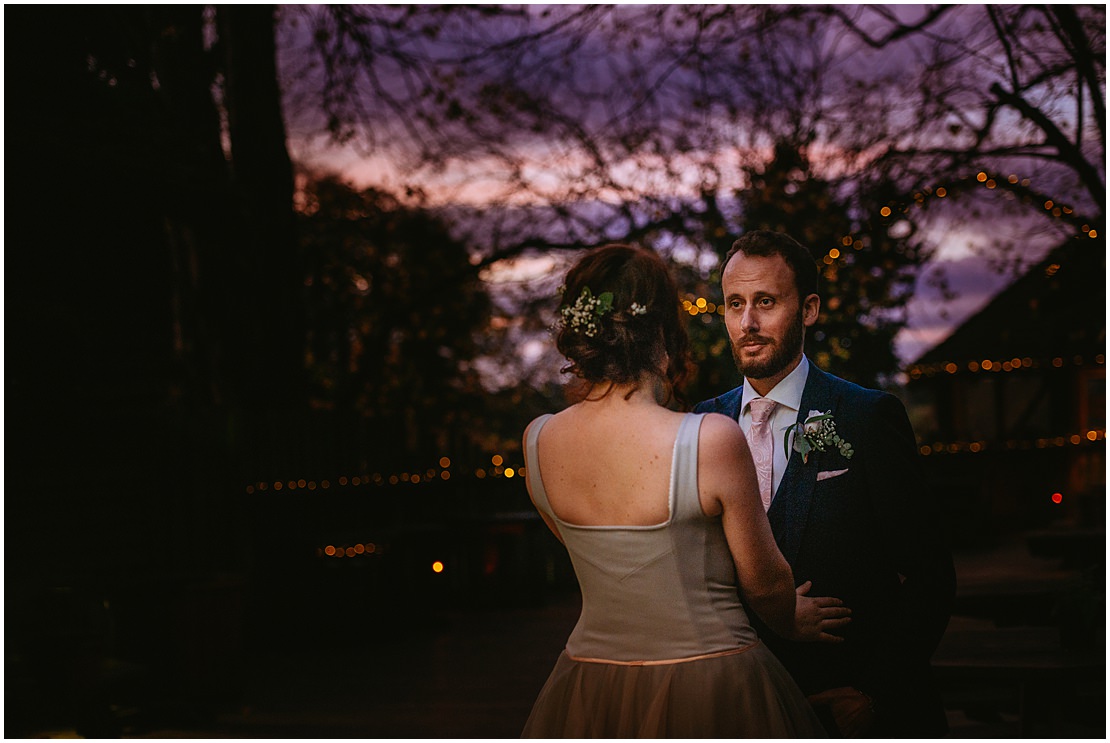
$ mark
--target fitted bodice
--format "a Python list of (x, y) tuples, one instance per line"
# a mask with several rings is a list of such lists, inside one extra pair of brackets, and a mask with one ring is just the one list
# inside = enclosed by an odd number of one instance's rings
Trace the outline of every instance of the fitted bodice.
[(567, 643), (567, 654), (580, 658), (622, 661), (670, 660), (728, 651), (757, 642), (757, 637), (740, 602), (735, 568), (719, 518), (704, 515), (698, 495), (697, 473), (699, 432), (703, 414), (686, 414), (679, 427), (672, 456), (667, 521), (653, 526), (580, 526), (562, 521), (552, 510), (544, 488), (537, 450), (538, 435), (551, 415), (540, 416), (529, 429), (525, 452), (529, 487), (537, 507), (554, 521), (568, 550), (581, 588), (583, 606), (581, 616)]

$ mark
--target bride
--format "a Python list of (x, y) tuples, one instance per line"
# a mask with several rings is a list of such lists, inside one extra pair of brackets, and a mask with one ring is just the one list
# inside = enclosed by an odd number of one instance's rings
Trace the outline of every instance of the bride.
[(839, 599), (805, 597), (805, 585), (795, 592), (791, 570), (777, 548), (762, 505), (751, 455), (737, 421), (715, 414), (681, 414), (667, 408), (688, 372), (687, 340), (679, 311), (676, 287), (663, 261), (653, 252), (625, 245), (611, 245), (589, 252), (567, 273), (557, 343), (575, 380), (577, 402), (559, 413), (538, 417), (524, 432), (528, 492), (543, 519), (568, 550), (582, 591), (582, 613), (535, 704), (523, 732), (523, 737), (824, 737), (825, 731), (792, 678), (759, 640), (748, 619), (749, 608), (779, 635), (796, 640), (840, 641), (830, 632), (850, 621)]

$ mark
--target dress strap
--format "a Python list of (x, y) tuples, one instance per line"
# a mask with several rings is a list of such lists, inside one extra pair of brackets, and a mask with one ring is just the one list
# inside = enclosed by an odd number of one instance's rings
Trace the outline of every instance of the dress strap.
[(698, 446), (701, 423), (706, 414), (687, 413), (682, 421), (676, 437), (671, 476), (672, 519), (685, 519), (704, 517), (698, 494), (697, 468), (698, 464)]
[(537, 507), (542, 509), (547, 515), (555, 518), (552, 510), (545, 491), (540, 471), (537, 444), (540, 431), (548, 420), (553, 417), (552, 414), (544, 414), (534, 419), (528, 428), (524, 451), (527, 481), (534, 501)]

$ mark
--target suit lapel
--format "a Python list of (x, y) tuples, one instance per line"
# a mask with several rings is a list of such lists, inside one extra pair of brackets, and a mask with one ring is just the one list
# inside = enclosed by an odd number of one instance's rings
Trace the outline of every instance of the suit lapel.
[[(811, 452), (808, 463), (803, 463), (801, 455), (792, 451), (787, 467), (768, 512), (768, 518), (779, 547), (787, 561), (793, 565), (801, 543), (823, 454), (817, 451)], [(803, 423), (810, 410), (836, 413), (836, 397), (832, 389), (829, 376), (811, 363), (798, 414), (797, 423)]]

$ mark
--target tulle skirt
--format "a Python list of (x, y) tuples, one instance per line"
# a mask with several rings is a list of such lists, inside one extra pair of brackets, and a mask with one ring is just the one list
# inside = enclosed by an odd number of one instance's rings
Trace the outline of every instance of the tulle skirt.
[(827, 737), (825, 732), (803, 694), (783, 666), (760, 642), (742, 652), (688, 661), (647, 665), (632, 665), (574, 660), (563, 651), (543, 688), (523, 729), (522, 737), (535, 738), (744, 738)]

